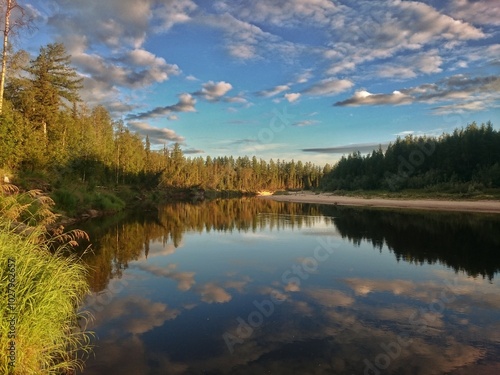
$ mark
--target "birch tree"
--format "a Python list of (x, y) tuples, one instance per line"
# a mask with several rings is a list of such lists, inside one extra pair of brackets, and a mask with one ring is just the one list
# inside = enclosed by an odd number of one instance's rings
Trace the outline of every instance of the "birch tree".
[(1, 8), (3, 19), (3, 41), (2, 58), (0, 76), (0, 115), (2, 114), (5, 83), (7, 66), (8, 52), (9, 38), (14, 29), (28, 25), (30, 21), (25, 14), (24, 8), (20, 6), (16, 0), (2, 0), (0, 3), (2, 8)]

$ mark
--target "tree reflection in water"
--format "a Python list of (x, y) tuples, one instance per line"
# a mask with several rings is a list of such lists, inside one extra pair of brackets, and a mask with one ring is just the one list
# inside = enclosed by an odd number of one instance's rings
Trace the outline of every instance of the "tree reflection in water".
[(217, 231), (228, 232), (236, 231), (254, 232), (267, 227), (278, 232), (281, 228), (311, 226), (322, 215), (333, 220), (333, 224), (343, 237), (357, 245), (364, 240), (371, 241), (374, 247), (380, 249), (385, 244), (398, 260), (419, 264), (430, 264), (439, 263), (451, 267), (456, 271), (463, 271), (472, 277), (480, 276), (492, 279), (500, 269), (500, 218), (496, 215), (486, 215), (408, 211), (394, 211), (281, 202), (259, 199), (229, 199), (201, 202), (196, 204), (175, 203), (162, 206), (155, 212), (136, 213), (109, 218), (97, 219), (83, 227), (91, 234), (94, 251), (84, 256), (90, 270), (89, 279), (92, 291), (97, 292), (105, 288), (111, 278), (120, 277), (130, 261), (137, 260), (142, 256), (148, 257), (150, 243), (160, 241), (165, 245), (169, 242), (178, 248), (186, 231), (205, 232)]
[[(407, 332), (413, 341), (410, 346), (400, 348), (386, 371), (390, 374), (493, 373), (500, 365), (496, 359), (500, 354), (498, 283), (495, 277), (500, 268), (500, 217), (492, 215), (380, 210), (279, 202), (256, 199), (232, 199), (191, 204), (180, 203), (161, 206), (157, 212), (137, 213), (91, 221), (86, 228), (93, 241), (94, 252), (85, 254), (92, 290), (97, 293), (107, 288), (109, 298), (95, 309), (95, 326), (99, 339), (95, 359), (89, 361), (85, 374), (119, 373), (124, 374), (257, 374), (269, 372), (279, 374), (339, 374), (366, 373), (368, 366), (379, 365), (383, 347), (397, 343), (400, 334)], [(341, 242), (341, 247), (300, 285), (290, 288), (282, 279), (283, 272), (312, 253), (319, 237)], [(257, 308), (253, 302), (268, 299), (270, 290), (276, 290), (285, 298), (250, 336), (236, 345), (232, 355), (221, 336), (226, 332), (237, 334), (239, 317), (246, 319)], [(454, 273), (458, 281), (439, 312), (431, 310)]]

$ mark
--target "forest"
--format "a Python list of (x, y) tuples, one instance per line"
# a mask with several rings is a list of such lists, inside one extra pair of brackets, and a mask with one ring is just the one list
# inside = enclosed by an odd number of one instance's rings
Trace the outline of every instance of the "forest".
[(500, 188), (500, 132), (493, 129), (492, 123), (479, 125), (472, 123), (465, 128), (455, 130), (450, 134), (443, 134), (439, 137), (417, 137), (409, 135), (390, 144), (385, 152), (381, 148), (363, 156), (358, 152), (343, 156), (336, 164), (332, 170), (323, 176), (320, 186), (323, 190), (333, 191), (344, 190), (381, 190), (398, 191), (406, 189), (430, 189), (455, 193), (473, 192), (487, 188)]
[[(479, 126), (475, 123), (439, 137), (412, 137), (398, 138), (384, 150), (380, 148), (366, 155), (356, 152), (343, 157), (333, 165), (318, 166), (309, 162), (276, 160), (262, 160), (256, 156), (250, 157), (189, 157), (184, 155), (180, 143), (151, 146), (149, 138), (130, 131), (122, 120), (113, 119), (112, 114), (103, 106), (90, 107), (81, 100), (82, 79), (74, 68), (63, 44), (53, 43), (41, 48), (38, 57), (32, 58), (23, 50), (8, 55), (4, 100), (0, 116), (0, 172), (30, 177), (34, 181), (50, 181), (46, 190), (52, 191), (56, 202), (67, 200), (67, 187), (76, 184), (90, 193), (98, 186), (113, 187), (119, 185), (128, 185), (149, 189), (187, 188), (196, 187), (207, 189), (247, 192), (306, 189), (342, 192), (342, 191), (373, 190), (398, 191), (408, 189), (430, 189), (461, 193), (500, 187), (500, 134), (490, 122)], [(72, 199), (73, 205), (78, 205), (78, 199)], [(20, 178), (21, 185), (27, 179)]]
[(179, 144), (164, 145), (158, 149), (153, 149), (148, 138), (131, 132), (122, 120), (114, 120), (108, 110), (102, 106), (90, 108), (79, 99), (83, 81), (71, 65), (71, 60), (62, 44), (50, 44), (41, 48), (38, 56), (32, 60), (24, 50), (13, 54), (9, 60), (4, 103), (0, 129), (0, 167), (10, 171), (47, 175), (57, 184), (64, 184), (65, 180), (77, 180), (90, 187), (101, 185), (126, 184), (138, 184), (144, 187), (188, 187), (197, 186), (210, 189), (247, 191), (253, 192), (263, 189), (309, 189), (318, 187), (324, 170), (310, 163), (276, 160), (265, 161), (256, 157), (185, 157)]

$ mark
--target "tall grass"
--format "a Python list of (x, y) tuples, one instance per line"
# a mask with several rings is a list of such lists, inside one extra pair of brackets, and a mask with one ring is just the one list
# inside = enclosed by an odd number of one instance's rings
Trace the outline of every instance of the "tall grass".
[[(53, 237), (48, 236), (46, 224), (54, 220), (54, 215), (50, 211), (50, 200), (41, 199), (36, 193), (20, 194), (13, 188), (9, 191), (0, 185), (0, 374), (25, 375), (70, 374), (82, 367), (82, 362), (77, 353), (90, 351), (90, 334), (79, 326), (86, 321), (86, 315), (77, 315), (77, 309), (88, 292), (88, 285), (86, 279), (86, 269), (75, 256), (68, 252), (68, 248), (81, 233), (77, 232), (68, 234), (56, 232), (56, 237), (65, 243), (57, 245)], [(5, 354), (14, 353), (13, 358)], [(12, 352), (12, 342), (16, 348)]]

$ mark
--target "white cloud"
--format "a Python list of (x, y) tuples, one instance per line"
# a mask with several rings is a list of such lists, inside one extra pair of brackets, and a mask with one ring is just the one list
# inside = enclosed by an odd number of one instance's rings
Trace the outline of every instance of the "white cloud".
[(100, 54), (85, 52), (88, 48), (88, 39), (84, 36), (75, 36), (68, 39), (68, 52), (72, 57), (72, 62), (87, 79), (96, 81), (108, 88), (114, 87), (139, 88), (143, 88), (149, 86), (154, 83), (160, 83), (168, 80), (171, 75), (176, 75), (180, 74), (180, 70), (178, 66), (174, 64), (168, 64), (163, 58), (159, 57), (148, 51), (141, 49), (135, 49), (117, 54), (112, 58), (107, 58)]
[(198, 8), (194, 1), (190, 0), (161, 0), (152, 3), (157, 6), (159, 2), (160, 6), (158, 9), (151, 9), (151, 14), (158, 19), (159, 25), (154, 29), (158, 32), (163, 32), (169, 30), (177, 24), (185, 23), (192, 19), (191, 14)]
[(226, 49), (231, 56), (241, 60), (263, 59), (264, 55), (270, 55), (273, 59), (277, 56), (286, 60), (291, 59), (300, 52), (301, 46), (283, 39), (271, 33), (265, 31), (256, 25), (242, 20), (240, 14), (233, 15), (227, 12), (220, 14), (206, 14), (198, 21), (213, 28), (222, 30), (225, 36)]
[(166, 128), (158, 128), (154, 127), (149, 124), (144, 122), (134, 121), (129, 121), (127, 125), (129, 129), (138, 133), (145, 137), (148, 136), (152, 144), (158, 144), (162, 145), (169, 142), (176, 142), (181, 143), (185, 141), (184, 137), (180, 136), (173, 130)]
[(413, 78), (423, 74), (427, 74), (438, 73), (442, 71), (441, 67), (443, 60), (436, 48), (430, 51), (397, 58), (390, 63), (378, 67), (376, 73), (379, 77), (386, 78)]
[(176, 104), (163, 107), (157, 107), (150, 111), (144, 112), (137, 114), (132, 114), (127, 117), (127, 119), (132, 120), (143, 120), (152, 118), (163, 117), (172, 113), (173, 112), (196, 112), (195, 108), (196, 100), (188, 92), (183, 94), (179, 95), (179, 100)]
[(269, 89), (260, 91), (256, 94), (259, 96), (266, 97), (272, 97), (290, 89), (291, 88), (287, 85), (279, 85)]
[[(403, 53), (412, 54), (438, 42), (442, 42), (455, 46), (462, 45), (465, 41), (485, 38), (486, 34), (480, 29), (466, 22), (455, 19), (422, 2), (404, 1), (379, 2), (375, 1), (360, 1), (349, 5), (353, 8), (342, 10), (342, 22), (333, 24), (329, 32), (332, 40), (331, 47), (323, 52), (323, 56), (332, 62), (326, 74), (334, 75), (354, 71), (359, 65), (379, 59), (388, 59)], [(400, 67), (387, 68), (386, 74), (401, 74), (405, 76), (411, 76), (422, 73), (427, 74), (425, 70), (426, 65), (424, 63), (414, 71), (404, 69)], [(436, 56), (436, 61), (428, 61), (432, 70), (440, 65)]]
[(297, 75), (296, 79), (296, 83), (307, 83), (313, 76), (313, 74), (311, 70), (309, 69)]
[(217, 1), (216, 7), (219, 11), (230, 12), (237, 15), (243, 19), (249, 21), (262, 23), (263, 22), (270, 23), (277, 26), (284, 27), (298, 27), (304, 22), (311, 24), (317, 24), (326, 25), (330, 23), (332, 15), (338, 12), (340, 7), (333, 2), (328, 0), (276, 0), (272, 1), (233, 1), (227, 2)]
[(248, 104), (248, 100), (244, 97), (242, 93), (239, 94), (239, 95), (231, 97), (227, 97), (223, 100), (229, 103), (233, 103)]
[(211, 102), (215, 102), (220, 100), (226, 93), (232, 89), (232, 85), (229, 83), (223, 81), (217, 82), (210, 81), (202, 85), (202, 89), (199, 91), (192, 94), (194, 95), (201, 96), (206, 100)]
[(92, 43), (102, 43), (114, 48), (123, 48), (125, 44), (138, 49), (143, 44), (149, 32), (163, 32), (171, 28), (176, 24), (188, 21), (192, 12), (196, 10), (196, 4), (190, 0), (109, 0), (105, 1), (97, 0), (55, 0), (57, 11), (48, 18), (50, 25), (56, 27), (62, 39), (74, 35), (86, 35)]
[(372, 94), (365, 90), (355, 91), (355, 94), (351, 98), (341, 102), (338, 102), (334, 105), (339, 106), (348, 106), (371, 105), (383, 105), (390, 104), (394, 105), (409, 104), (413, 102), (413, 98), (400, 92), (401, 91), (395, 91), (391, 94)]
[(489, 103), (488, 103), (483, 100), (479, 101), (472, 101), (461, 103), (446, 105), (433, 108), (433, 112), (437, 115), (441, 115), (453, 113), (462, 113), (472, 111), (480, 111), (486, 109)]
[(319, 121), (315, 120), (303, 120), (305, 121), (300, 121), (293, 124), (293, 126), (302, 127), (315, 125), (319, 123)]
[(476, 24), (487, 25), (500, 25), (500, 6), (498, 0), (483, 0), (479, 1), (475, 0), (450, 0), (446, 2), (447, 7), (446, 8), (449, 14), (455, 18)]
[(312, 95), (330, 95), (337, 94), (341, 92), (345, 91), (353, 86), (355, 84), (351, 81), (346, 79), (339, 80), (334, 78), (329, 78), (331, 79), (326, 79), (318, 82), (306, 89), (302, 91), (302, 93)]
[(384, 105), (396, 105), (409, 104), (414, 102), (433, 103), (447, 101), (456, 101), (450, 106), (442, 106), (434, 109), (436, 114), (442, 113), (446, 113), (454, 108), (458, 111), (476, 111), (499, 105), (500, 95), (500, 77), (496, 76), (472, 77), (460, 74), (443, 79), (434, 84), (423, 84), (419, 86), (394, 91), (392, 94), (373, 94), (365, 90), (358, 90), (352, 97), (334, 104), (336, 106)]
[(298, 100), (301, 96), (301, 94), (299, 93), (288, 93), (284, 95), (285, 98), (288, 102), (292, 103)]

